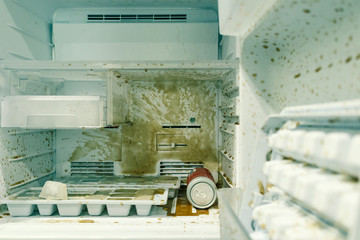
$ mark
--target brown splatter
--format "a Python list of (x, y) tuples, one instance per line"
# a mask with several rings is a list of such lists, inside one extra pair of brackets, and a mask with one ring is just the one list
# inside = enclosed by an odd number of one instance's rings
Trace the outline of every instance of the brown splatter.
[(303, 12), (308, 14), (309, 13), (311, 12), (310, 9), (303, 9)]
[(349, 63), (352, 59), (351, 55), (350, 57), (348, 57), (345, 61), (345, 63)]
[(267, 45), (263, 45), (263, 48), (266, 49), (269, 47)]
[[(192, 216), (209, 215), (209, 210), (207, 209), (197, 209), (195, 213), (191, 212), (193, 207), (188, 201), (185, 193), (182, 193), (181, 196), (179, 196), (177, 200), (176, 209), (175, 213), (171, 213), (171, 211), (172, 201), (167, 201), (169, 202), (165, 205), (164, 205), (163, 209), (167, 211), (167, 216), (172, 216), (176, 217), (181, 216)], [(217, 206), (215, 205), (211, 208), (217, 208)]]
[(294, 78), (298, 78), (302, 75), (299, 73), (295, 75)]
[(11, 186), (15, 186), (23, 183), (27, 181), (26, 180), (23, 180), (19, 181), (10, 185)]
[(95, 223), (94, 220), (80, 220), (77, 222), (82, 223)]
[(264, 186), (262, 182), (259, 180), (258, 183), (259, 192), (262, 194), (266, 193), (265, 192)]
[[(139, 175), (155, 173), (158, 161), (162, 159), (178, 159), (182, 161), (203, 161), (206, 167), (213, 171), (217, 170), (217, 164), (215, 134), (212, 130), (215, 126), (214, 118), (216, 114), (216, 81), (196, 81), (170, 80), (166, 78), (161, 78), (151, 82), (145, 81), (134, 81), (130, 82), (131, 89), (136, 89), (132, 95), (133, 121), (133, 126), (123, 128), (122, 141), (123, 152), (122, 173)], [(186, 151), (157, 151), (157, 135), (166, 134), (183, 136), (186, 140), (188, 145)], [(162, 123), (186, 123), (195, 114), (198, 123), (202, 126), (201, 129), (166, 129), (162, 128)], [(205, 107), (207, 106), (214, 106), (213, 108)]]
[(83, 136), (81, 140), (82, 142), (76, 147), (68, 161), (72, 162), (73, 161), (77, 161), (86, 158), (90, 155), (90, 152), (96, 149), (101, 155), (98, 160), (105, 161), (109, 160), (112, 161), (122, 161), (121, 140), (121, 135), (118, 130), (106, 129), (97, 129), (95, 130), (86, 130), (81, 132)]
[(315, 73), (316, 72), (322, 71), (320, 70), (323, 68), (319, 67), (315, 69)]

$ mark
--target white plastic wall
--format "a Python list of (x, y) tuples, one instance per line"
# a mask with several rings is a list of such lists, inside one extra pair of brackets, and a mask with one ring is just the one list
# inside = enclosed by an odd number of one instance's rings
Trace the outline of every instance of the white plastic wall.
[(1, 35), (0, 42), (0, 59), (29, 60), (51, 60), (52, 50), (50, 28), (50, 22), (31, 12), (15, 1), (9, 0), (0, 0), (0, 31)]
[[(325, 0), (315, 1), (307, 0), (305, 1), (279, 1), (270, 9), (268, 14), (258, 22), (255, 29), (249, 27), (250, 31), (241, 39), (240, 90), (241, 114), (240, 123), (241, 133), (240, 146), (239, 183), (254, 198), (253, 193), (259, 193), (266, 187), (263, 181), (263, 175), (258, 161), (264, 161), (265, 156), (255, 158), (255, 154), (262, 151), (261, 146), (262, 140), (263, 136), (259, 136), (260, 129), (269, 114), (277, 113), (285, 107), (290, 106), (355, 99), (360, 97), (360, 40), (359, 21), (360, 2), (355, 0), (338, 1), (334, 0)], [(248, 208), (253, 204), (253, 199), (244, 199), (243, 210)]]
[(117, 61), (121, 60), (126, 61), (151, 60), (218, 60), (218, 38), (217, 23), (123, 23), (119, 24), (113, 23), (108, 24), (98, 23), (82, 24), (54, 23), (55, 60), (92, 60), (96, 61), (109, 60)]
[[(38, 181), (50, 176), (53, 171), (53, 160), (52, 155), (54, 151), (53, 141), (54, 133), (50, 131), (27, 131), (11, 128), (0, 128), (0, 198), (4, 197), (8, 194), (30, 185), (36, 185)], [(5, 0), (0, 0), (0, 60), (51, 60), (52, 50), (50, 28), (50, 23), (41, 17), (28, 10), (15, 1)], [(7, 72), (0, 73), (0, 97), (9, 95), (11, 87), (6, 79), (7, 77)]]

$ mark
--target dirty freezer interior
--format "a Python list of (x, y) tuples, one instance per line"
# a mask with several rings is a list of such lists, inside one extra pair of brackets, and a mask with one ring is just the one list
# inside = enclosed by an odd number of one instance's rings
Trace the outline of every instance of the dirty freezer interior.
[[(358, 1), (292, 1), (288, 0), (256, 1), (82, 1), (0, 0), (0, 94), (2, 98), (0, 138), (0, 198), (1, 204), (0, 239), (127, 239), (328, 239), (354, 240), (359, 238), (359, 217), (356, 210), (359, 206), (358, 161), (359, 137), (359, 46)], [(69, 188), (81, 188), (82, 194), (93, 195), (96, 188), (90, 181), (103, 188), (111, 186), (110, 197), (120, 187), (116, 178), (131, 178), (125, 185), (130, 198), (141, 188), (164, 188), (169, 193), (166, 203), (147, 205), (146, 216), (139, 216), (136, 203), (129, 201), (121, 216), (110, 216), (107, 204), (99, 203), (93, 216), (89, 213), (88, 202), (77, 199), (77, 217), (59, 213), (58, 201), (47, 205), (41, 215), (38, 201), (27, 205), (32, 215), (25, 217), (11, 216), (5, 202), (17, 193), (36, 194), (48, 179), (67, 182)], [(197, 210), (185, 199), (185, 176), (195, 167), (207, 167), (217, 181), (219, 201), (209, 210)], [(148, 180), (168, 175), (182, 178), (176, 187)]]

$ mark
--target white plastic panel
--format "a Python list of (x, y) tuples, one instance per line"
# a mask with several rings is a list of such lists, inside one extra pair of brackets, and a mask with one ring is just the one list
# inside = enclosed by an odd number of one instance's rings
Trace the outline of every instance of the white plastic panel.
[(4, 216), (0, 221), (2, 223), (0, 226), (1, 229), (0, 234), (1, 239), (19, 239), (36, 240), (40, 239), (67, 240), (80, 239), (78, 240), (101, 239), (123, 240), (127, 239), (142, 240), (174, 239), (183, 240), (220, 240), (220, 235), (219, 218), (217, 212), (211, 214), (194, 217), (168, 217), (164, 216), (161, 209), (157, 208), (152, 208), (150, 217), (138, 217), (134, 216), (134, 209), (130, 213), (131, 217), (109, 217), (105, 216), (99, 217), (89, 217), (85, 216), (77, 217), (66, 217), (66, 219), (58, 216), (50, 217), (43, 216), (43, 217), (30, 218), (16, 217), (18, 218)]
[(220, 218), (220, 229), (221, 239), (232, 240), (239, 239), (246, 240), (250, 239), (249, 234), (240, 221), (237, 215), (239, 211), (240, 206), (243, 199), (243, 193), (242, 189), (238, 188), (225, 188), (217, 190), (219, 200)]
[(258, 22), (263, 19), (267, 12), (278, 0), (233, 0), (229, 1), (218, 1), (219, 21), (220, 30), (220, 34), (224, 35), (239, 36), (243, 37), (244, 34), (252, 31)]
[(8, 96), (3, 99), (2, 105), (1, 124), (2, 127), (44, 128), (79, 128), (86, 127), (91, 128), (104, 126), (103, 118), (104, 110), (103, 101), (97, 96)]
[(200, 0), (188, 0), (184, 1), (182, 0), (162, 1), (160, 2), (156, 0), (140, 0), (124, 1), (104, 0), (100, 1), (84, 0), (59, 1), (37, 0), (14, 0), (23, 6), (33, 12), (50, 22), (52, 21), (55, 11), (62, 8), (87, 8), (91, 7), (95, 10), (98, 10), (102, 8), (107, 8), (114, 9), (119, 8), (124, 9), (133, 8), (131, 9), (137, 8), (137, 10), (143, 10), (143, 8), (152, 8), (156, 7), (156, 11), (161, 11), (162, 8), (166, 8), (177, 9), (179, 5), (183, 8), (188, 9), (210, 9), (216, 13), (217, 11), (217, 0), (208, 0), (204, 1)]
[(15, 190), (18, 191), (29, 186), (39, 186), (39, 179), (41, 181), (51, 177), (54, 170), (54, 157), (55, 153), (54, 138), (54, 131), (33, 131), (13, 128), (7, 129), (2, 128), (0, 131), (0, 152), (1, 156), (0, 165), (0, 199), (4, 198)]
[(237, 185), (237, 181), (236, 168), (238, 167), (239, 155), (239, 148), (240, 128), (239, 124), (240, 112), (239, 83), (237, 80), (237, 71), (233, 71), (228, 74), (223, 82), (221, 83), (219, 91), (221, 92), (220, 99), (219, 113), (220, 117), (219, 130), (220, 139), (218, 148), (219, 152), (219, 160), (221, 168), (220, 173), (226, 186), (232, 187)]
[(57, 60), (94, 60), (98, 61), (105, 60), (208, 60), (218, 60), (218, 34), (217, 23), (158, 23), (154, 24), (150, 23), (93, 23), (89, 24), (65, 23), (54, 23), (53, 27), (55, 47), (55, 54), (54, 58)]
[(0, 45), (0, 59), (29, 60), (50, 60), (52, 53), (52, 46), (50, 38), (50, 23), (19, 5), (14, 1), (6, 1), (2, 0), (0, 3), (0, 30), (1, 34)]

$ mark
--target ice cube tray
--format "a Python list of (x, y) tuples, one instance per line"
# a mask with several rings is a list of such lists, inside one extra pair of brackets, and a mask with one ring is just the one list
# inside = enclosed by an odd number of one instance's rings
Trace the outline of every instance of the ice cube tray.
[(57, 181), (64, 183), (69, 187), (91, 187), (89, 188), (98, 187), (122, 187), (145, 188), (165, 188), (169, 189), (168, 197), (173, 199), (176, 195), (176, 191), (180, 188), (180, 178), (171, 176), (148, 176), (144, 177), (124, 176), (106, 176), (90, 175), (85, 176), (73, 176), (65, 177), (57, 179)]
[(50, 200), (38, 198), (41, 188), (28, 188), (30, 189), (23, 190), (10, 196), (4, 200), (0, 201), (1, 204), (7, 204), (11, 216), (29, 216), (34, 212), (36, 205), (39, 210), (40, 215), (51, 216), (57, 209), (60, 216), (79, 216), (86, 207), (89, 215), (96, 216), (102, 214), (106, 206), (109, 216), (128, 216), (133, 204), (136, 208), (137, 215), (142, 216), (148, 216), (153, 205), (165, 205), (167, 202), (169, 189), (131, 188), (95, 188), (91, 189), (77, 188), (68, 188), (68, 200)]

